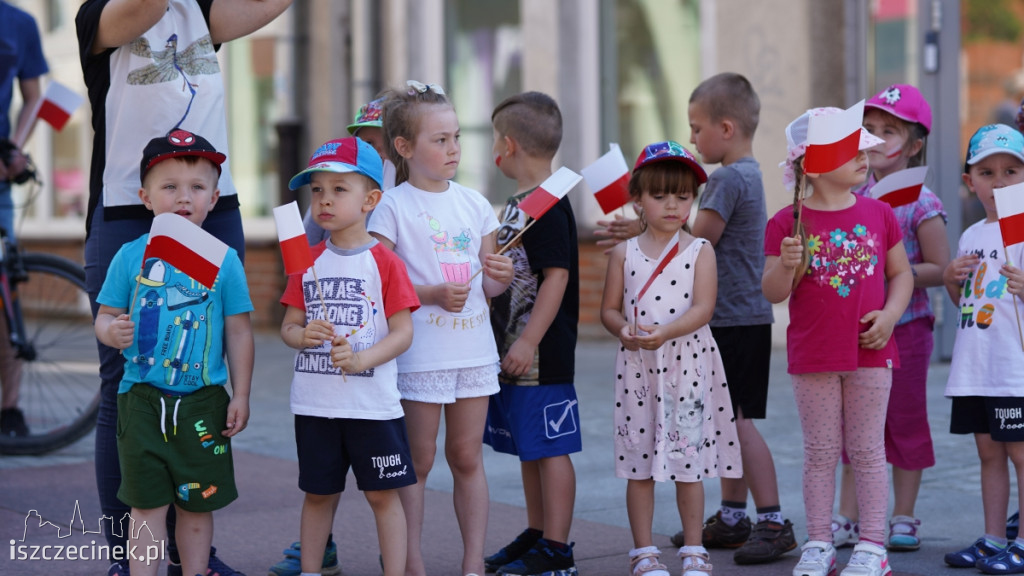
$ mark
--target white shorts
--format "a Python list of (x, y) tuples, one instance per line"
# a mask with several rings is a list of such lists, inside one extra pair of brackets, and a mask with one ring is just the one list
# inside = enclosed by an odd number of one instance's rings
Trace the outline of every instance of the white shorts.
[(450, 404), (461, 398), (469, 398), (490, 396), (498, 392), (500, 388), (498, 381), (499, 365), (496, 363), (483, 366), (419, 372), (402, 373), (398, 375), (397, 385), (403, 400), (440, 404)]

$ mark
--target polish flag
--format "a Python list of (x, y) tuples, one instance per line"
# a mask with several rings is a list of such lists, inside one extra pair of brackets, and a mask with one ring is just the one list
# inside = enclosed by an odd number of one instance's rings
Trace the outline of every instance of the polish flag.
[(993, 190), (997, 214), (1004, 245), (1009, 246), (1024, 242), (1024, 183)]
[(38, 111), (38, 117), (48, 123), (56, 130), (61, 130), (74, 112), (85, 100), (82, 96), (56, 81), (52, 81), (48, 84)]
[(285, 269), (287, 275), (301, 273), (313, 266), (313, 258), (299, 211), (298, 204), (294, 201), (288, 204), (273, 208)]
[(630, 200), (628, 191), (629, 171), (624, 157), (618, 144), (611, 142), (609, 151), (592, 164), (582, 169), (582, 174), (605, 215), (627, 204)]
[(227, 245), (186, 218), (173, 213), (165, 213), (156, 216), (152, 223), (143, 261), (153, 258), (158, 258), (184, 273), (207, 288), (212, 288), (222, 265), (228, 249)]
[(861, 133), (863, 120), (864, 100), (846, 110), (835, 114), (811, 116), (808, 121), (806, 150), (803, 163), (804, 173), (820, 174), (833, 171), (855, 157), (861, 147)]
[(562, 198), (582, 179), (580, 175), (565, 167), (561, 167), (518, 204), (518, 208), (534, 219), (538, 219)]
[(921, 192), (928, 169), (925, 165), (892, 173), (876, 183), (870, 190), (871, 197), (887, 203), (893, 208), (916, 202)]

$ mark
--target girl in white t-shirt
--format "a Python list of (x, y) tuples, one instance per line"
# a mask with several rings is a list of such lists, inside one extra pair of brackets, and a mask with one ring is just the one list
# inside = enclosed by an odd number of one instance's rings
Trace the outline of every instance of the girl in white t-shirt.
[(495, 254), (497, 221), (492, 206), (480, 193), (451, 181), (460, 161), (459, 124), (453, 108), (440, 86), (409, 81), (407, 90), (391, 93), (384, 105), (384, 128), (390, 156), (396, 167), (396, 187), (388, 191), (370, 219), (369, 231), (404, 260), (422, 305), (413, 315), (414, 336), (411, 348), (398, 358), (398, 384), (402, 397), (417, 483), (400, 491), (409, 531), (406, 574), (413, 576), (426, 574), (420, 544), (423, 523), (425, 482), (434, 462), (442, 405), (446, 424), (445, 455), (454, 478), (453, 496), (464, 547), (462, 574), (484, 574), (483, 554), (489, 496), (483, 467), (482, 439), (490, 395), (498, 391), (498, 354), (490, 325), (487, 299), (505, 291), (514, 275), (511, 259)]

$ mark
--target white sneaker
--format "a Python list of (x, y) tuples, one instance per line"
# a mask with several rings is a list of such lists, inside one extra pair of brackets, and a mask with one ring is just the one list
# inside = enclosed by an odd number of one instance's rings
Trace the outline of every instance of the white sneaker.
[(800, 560), (794, 568), (792, 574), (794, 576), (836, 576), (836, 551), (833, 545), (827, 542), (810, 540), (801, 547), (802, 553)]
[(832, 515), (831, 525), (833, 545), (837, 548), (855, 545), (859, 540), (859, 524), (850, 520), (844, 516), (839, 514)]
[(868, 542), (857, 543), (846, 568), (842, 571), (840, 576), (887, 576), (891, 574), (886, 551), (884, 547)]

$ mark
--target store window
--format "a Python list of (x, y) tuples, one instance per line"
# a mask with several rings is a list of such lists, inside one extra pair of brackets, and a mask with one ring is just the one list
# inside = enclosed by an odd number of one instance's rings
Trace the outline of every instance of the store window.
[(494, 106), (505, 98), (522, 91), (522, 44), (520, 30), (520, 3), (503, 0), (450, 0), (445, 3), (447, 36), (446, 57), (448, 68), (447, 91), (457, 110), (461, 132), (462, 154), (456, 181), (481, 192), (494, 204), (499, 204), (516, 191), (514, 182), (502, 176), (495, 167), (491, 154), (493, 135), (490, 119)]
[(604, 130), (609, 140), (618, 142), (627, 158), (634, 158), (644, 146), (652, 142), (672, 139), (689, 146), (688, 102), (690, 93), (701, 81), (699, 0), (616, 0), (613, 12), (617, 63), (611, 66), (605, 63), (604, 68), (615, 75), (616, 99), (610, 111), (606, 105), (606, 119), (613, 124)]

